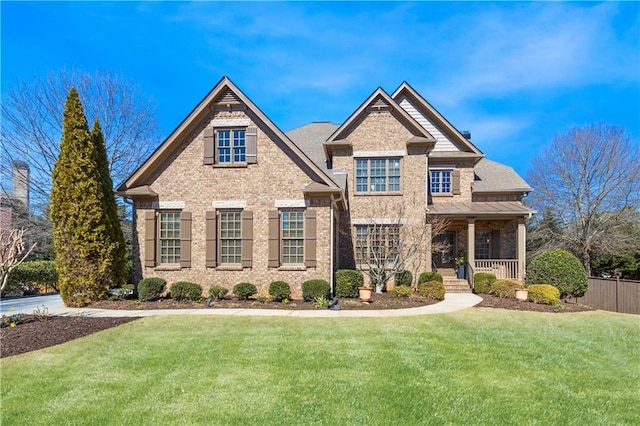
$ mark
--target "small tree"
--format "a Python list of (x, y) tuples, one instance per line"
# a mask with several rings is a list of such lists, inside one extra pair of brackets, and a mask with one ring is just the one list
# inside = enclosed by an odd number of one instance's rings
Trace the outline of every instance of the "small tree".
[(561, 297), (565, 298), (569, 296), (580, 297), (584, 295), (588, 287), (588, 282), (586, 272), (579, 259), (574, 255), (563, 249), (549, 251), (544, 253), (532, 260), (527, 269), (527, 284), (550, 284), (556, 287), (560, 292)]
[(35, 244), (31, 245), (28, 249), (24, 239), (24, 229), (10, 229), (0, 228), (0, 293), (4, 293), (8, 283), (9, 276), (16, 267), (21, 264), (34, 248)]
[(59, 156), (54, 168), (50, 215), (53, 228), (56, 269), (59, 277), (59, 286), (63, 300), (68, 305), (83, 304), (89, 301), (104, 298), (107, 288), (123, 284), (124, 245), (115, 207), (113, 192), (107, 179), (107, 167), (102, 163), (105, 159), (103, 144), (99, 125), (94, 126), (93, 134), (89, 132), (87, 122), (77, 91), (72, 88), (67, 99), (64, 114), (64, 127)]

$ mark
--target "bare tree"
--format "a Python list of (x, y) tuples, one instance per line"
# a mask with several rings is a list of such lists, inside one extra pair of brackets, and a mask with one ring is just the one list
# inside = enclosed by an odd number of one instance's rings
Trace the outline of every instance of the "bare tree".
[(626, 221), (630, 213), (637, 210), (640, 205), (640, 164), (639, 145), (637, 140), (632, 140), (623, 128), (599, 123), (579, 128), (573, 128), (563, 134), (557, 135), (548, 147), (538, 156), (533, 158), (528, 180), (536, 190), (532, 195), (531, 204), (540, 211), (550, 211), (558, 221), (561, 232), (557, 233), (557, 237), (566, 248), (574, 252), (580, 257), (587, 272), (591, 273), (591, 260), (594, 253), (614, 254), (628, 249), (629, 245), (634, 243), (628, 234), (624, 232)]
[(20, 228), (0, 228), (0, 293), (4, 293), (7, 286), (9, 276), (13, 270), (25, 259), (34, 248), (35, 244), (31, 245), (28, 249), (24, 239), (24, 229)]
[[(3, 96), (1, 108), (3, 120), (1, 135), (3, 164), (9, 164), (16, 159), (26, 162), (31, 169), (30, 190), (38, 206), (47, 203), (51, 189), (51, 175), (58, 155), (62, 131), (62, 119), (65, 100), (72, 85), (77, 88), (89, 121), (97, 118), (102, 125), (112, 179), (115, 184), (123, 181), (146, 159), (157, 145), (159, 138), (154, 116), (155, 108), (151, 101), (141, 96), (133, 83), (109, 71), (90, 73), (74, 70), (63, 69), (29, 81), (18, 81)], [(6, 178), (1, 184), (6, 190)]]
[[(375, 214), (368, 218), (365, 225), (356, 225), (355, 245), (356, 253), (356, 265), (364, 273), (368, 273), (376, 292), (380, 293), (387, 282), (400, 272), (409, 269), (415, 276), (424, 262), (426, 252), (429, 248), (427, 242), (443, 232), (450, 225), (449, 221), (441, 217), (433, 215), (426, 216), (423, 210), (409, 212), (401, 205), (381, 204), (375, 210)], [(443, 249), (436, 244), (431, 246), (431, 251)]]

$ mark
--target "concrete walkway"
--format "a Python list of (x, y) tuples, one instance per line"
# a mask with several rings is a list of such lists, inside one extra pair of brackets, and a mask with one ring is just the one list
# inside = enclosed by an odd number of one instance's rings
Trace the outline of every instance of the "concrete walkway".
[(473, 307), (482, 301), (482, 297), (469, 293), (451, 293), (445, 295), (445, 300), (436, 304), (413, 308), (401, 309), (369, 310), (343, 310), (335, 311), (327, 309), (321, 310), (293, 310), (271, 309), (176, 309), (154, 310), (113, 310), (103, 309), (58, 307), (49, 309), (49, 314), (53, 315), (68, 316), (103, 317), (140, 317), (178, 315), (203, 315), (208, 316), (212, 315), (233, 316), (277, 316), (319, 318), (371, 317), (396, 317), (413, 316), (454, 312)]

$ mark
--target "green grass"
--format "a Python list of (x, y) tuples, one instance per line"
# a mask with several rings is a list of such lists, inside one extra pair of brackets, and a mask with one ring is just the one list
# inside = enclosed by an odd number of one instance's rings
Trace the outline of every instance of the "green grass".
[(147, 318), (59, 346), (1, 360), (1, 425), (36, 424), (351, 424), (386, 425), (439, 424), (640, 424), (640, 317), (602, 312), (547, 314), (484, 309), (473, 309), (453, 314), (391, 319), (321, 319), (193, 316)]

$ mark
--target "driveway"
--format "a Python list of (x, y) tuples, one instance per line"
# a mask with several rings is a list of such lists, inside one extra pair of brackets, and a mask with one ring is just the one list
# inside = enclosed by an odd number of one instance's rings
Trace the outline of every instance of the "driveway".
[[(21, 313), (31, 314), (37, 308), (42, 308), (43, 305), (50, 310), (54, 308), (64, 307), (64, 305), (59, 294), (50, 294), (52, 295), (31, 296), (8, 298), (4, 298), (0, 299), (0, 314)], [(13, 307), (14, 311), (10, 311)]]

